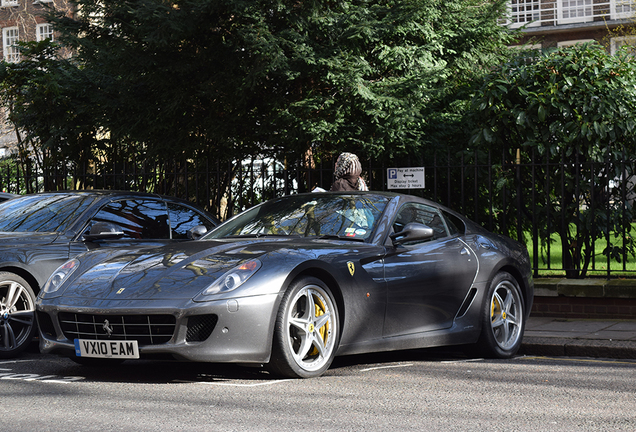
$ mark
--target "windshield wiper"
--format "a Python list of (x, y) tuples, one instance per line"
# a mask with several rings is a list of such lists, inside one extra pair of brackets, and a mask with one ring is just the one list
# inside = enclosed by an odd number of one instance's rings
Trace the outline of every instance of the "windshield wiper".
[(274, 237), (291, 237), (296, 238), (300, 237), (299, 235), (295, 234), (291, 235), (283, 234), (269, 234), (259, 233), (256, 233), (252, 234), (231, 235), (223, 237), (224, 238), (253, 238)]
[(316, 236), (316, 238), (321, 239), (326, 239), (343, 240), (360, 242), (364, 242), (365, 240), (366, 239), (360, 238), (341, 235), (326, 234), (328, 235), (324, 235)]

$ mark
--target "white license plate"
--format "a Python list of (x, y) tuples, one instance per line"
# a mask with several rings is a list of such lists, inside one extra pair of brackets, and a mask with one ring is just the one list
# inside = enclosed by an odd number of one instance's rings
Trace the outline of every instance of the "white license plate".
[(125, 341), (127, 340), (117, 341), (91, 340), (78, 339), (74, 339), (76, 357), (82, 357), (105, 358), (139, 358), (138, 342), (135, 340)]

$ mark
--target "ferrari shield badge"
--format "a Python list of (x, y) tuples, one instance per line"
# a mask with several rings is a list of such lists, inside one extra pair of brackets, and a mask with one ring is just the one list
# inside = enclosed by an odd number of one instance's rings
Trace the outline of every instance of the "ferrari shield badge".
[(349, 261), (348, 260), (347, 265), (348, 269), (352, 277), (354, 275), (355, 271), (355, 266), (353, 262)]

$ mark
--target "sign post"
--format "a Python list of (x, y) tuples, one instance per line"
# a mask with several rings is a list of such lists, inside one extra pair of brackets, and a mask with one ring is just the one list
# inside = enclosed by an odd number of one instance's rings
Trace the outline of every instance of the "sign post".
[(423, 189), (425, 186), (425, 171), (424, 167), (413, 167), (409, 168), (387, 168), (387, 185), (389, 189)]

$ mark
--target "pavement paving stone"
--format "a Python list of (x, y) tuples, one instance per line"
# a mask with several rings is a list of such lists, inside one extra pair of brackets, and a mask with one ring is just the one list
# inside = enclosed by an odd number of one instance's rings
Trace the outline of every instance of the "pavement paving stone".
[(613, 324), (610, 329), (612, 330), (623, 331), (630, 331), (635, 333), (636, 335), (636, 321), (620, 321)]
[(566, 356), (623, 359), (636, 359), (636, 320), (578, 320), (531, 316), (527, 322), (521, 349), (519, 353), (523, 355)]

